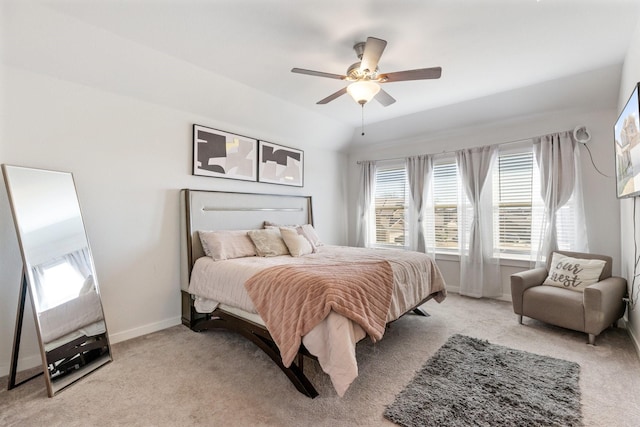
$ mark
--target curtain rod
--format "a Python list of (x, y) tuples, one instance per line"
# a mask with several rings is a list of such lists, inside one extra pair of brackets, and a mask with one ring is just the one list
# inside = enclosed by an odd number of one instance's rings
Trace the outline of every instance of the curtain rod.
[[(572, 132), (576, 129), (587, 126), (577, 126), (576, 128), (572, 129), (555, 132), (545, 134), (526, 138), (520, 139), (521, 140), (510, 141), (486, 145), (486, 146), (501, 145), (521, 143), (526, 141), (535, 139), (539, 138), (556, 133), (568, 132)], [(376, 161), (383, 161), (402, 160), (412, 156), (405, 156), (403, 157), (391, 158), (375, 160)], [(460, 150), (444, 150), (440, 152), (434, 153), (424, 153), (434, 155), (452, 153)], [(368, 160), (359, 160), (355, 163), (360, 164)]]

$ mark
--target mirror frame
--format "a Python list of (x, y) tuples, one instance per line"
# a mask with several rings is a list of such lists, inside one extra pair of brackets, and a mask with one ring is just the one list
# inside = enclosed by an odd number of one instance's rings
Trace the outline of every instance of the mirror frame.
[[(14, 388), (44, 373), (48, 396), (52, 397), (60, 391), (113, 360), (104, 310), (100, 297), (100, 291), (93, 257), (84, 221), (80, 207), (73, 173), (2, 164), (2, 170), (22, 260), (22, 272), (11, 360), (8, 390)], [(99, 334), (104, 336), (104, 342), (99, 341), (98, 350), (106, 349), (105, 353), (101, 354), (95, 359), (81, 366), (76, 363), (76, 367), (54, 380), (50, 374), (45, 345), (36, 299), (38, 294), (32, 271), (32, 266), (28, 259), (25, 249), (23, 231), (20, 226), (21, 221), (18, 217), (18, 208), (15, 201), (11, 175), (11, 170), (28, 170), (43, 173), (47, 172), (69, 176), (75, 198), (78, 205), (78, 213), (85, 242), (90, 266), (90, 271), (100, 307), (100, 315), (104, 325), (104, 332)], [(42, 371), (16, 384), (17, 367), (27, 290), (29, 293), (42, 362)], [(81, 348), (83, 344), (73, 348)], [(85, 351), (79, 351), (78, 356)]]

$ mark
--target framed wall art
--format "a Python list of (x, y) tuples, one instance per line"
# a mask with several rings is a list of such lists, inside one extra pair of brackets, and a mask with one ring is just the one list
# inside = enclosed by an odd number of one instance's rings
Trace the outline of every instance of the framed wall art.
[(250, 181), (257, 181), (257, 160), (258, 140), (194, 124), (193, 129), (193, 175), (234, 179)]
[(258, 178), (259, 182), (302, 187), (304, 175), (304, 154), (302, 150), (295, 149), (264, 141), (259, 141), (258, 154)]

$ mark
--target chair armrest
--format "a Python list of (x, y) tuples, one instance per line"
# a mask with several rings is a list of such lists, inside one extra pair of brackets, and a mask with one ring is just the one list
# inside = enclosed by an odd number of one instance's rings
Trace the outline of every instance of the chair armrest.
[(585, 327), (587, 333), (596, 335), (609, 326), (624, 315), (625, 304), (623, 300), (627, 292), (627, 280), (621, 277), (610, 277), (601, 281), (589, 286), (584, 289)]
[(514, 313), (521, 315), (523, 314), (522, 310), (523, 304), (523, 294), (525, 290), (531, 287), (541, 285), (549, 274), (545, 267), (541, 267), (529, 270), (528, 270), (513, 274), (510, 277), (511, 289), (511, 293), (513, 304)]

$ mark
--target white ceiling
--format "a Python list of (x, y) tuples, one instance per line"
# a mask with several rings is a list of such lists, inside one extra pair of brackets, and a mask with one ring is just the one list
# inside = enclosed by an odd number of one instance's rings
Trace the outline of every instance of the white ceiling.
[[(290, 73), (291, 68), (296, 67), (341, 74), (357, 59), (351, 46), (371, 35), (387, 40), (388, 44), (379, 64), (381, 72), (438, 66), (444, 69), (440, 80), (388, 83), (383, 88), (398, 100), (386, 109), (374, 101), (366, 105), (364, 110), (367, 123), (378, 122), (436, 108), (482, 98), (621, 64), (640, 14), (640, 0), (309, 0), (175, 0), (171, 1), (115, 0), (74, 1), (40, 0), (52, 9), (141, 45), (166, 54), (347, 124), (356, 128), (361, 124), (360, 108), (347, 94), (326, 105), (316, 105), (317, 101), (343, 87), (343, 81)], [(537, 94), (549, 104), (557, 94), (557, 85), (540, 85), (554, 89), (547, 94)], [(596, 73), (591, 85), (598, 86)]]

